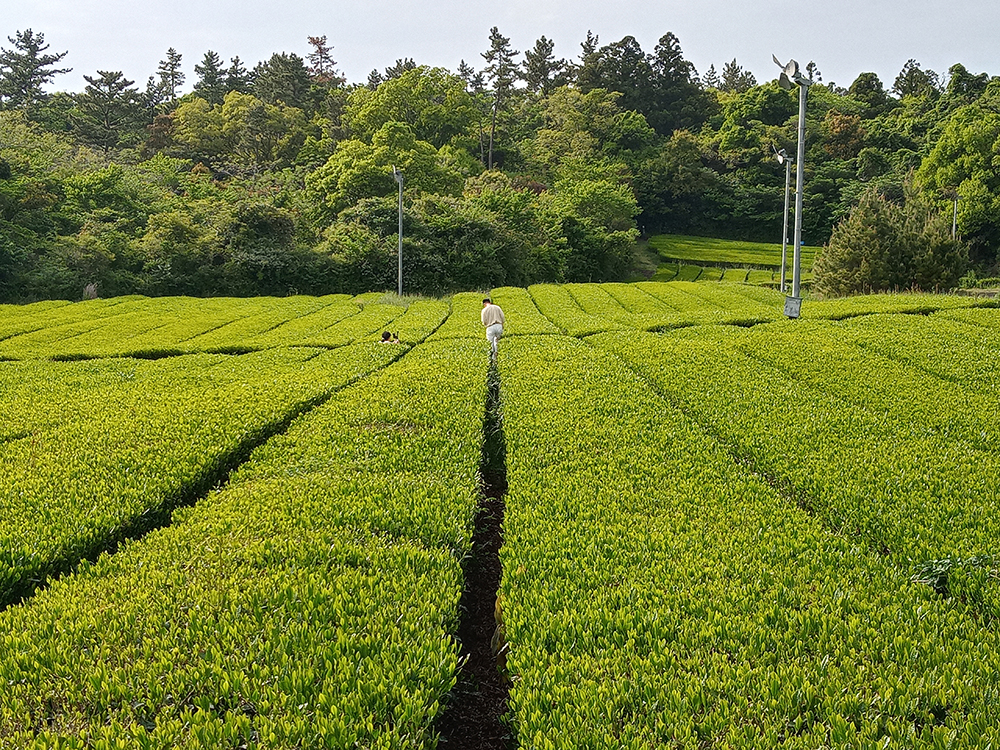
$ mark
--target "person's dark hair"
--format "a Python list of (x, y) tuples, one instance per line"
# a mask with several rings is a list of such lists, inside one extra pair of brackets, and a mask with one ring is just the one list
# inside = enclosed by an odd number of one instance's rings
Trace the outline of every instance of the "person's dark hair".
[(382, 341), (390, 341), (392, 338), (392, 334), (388, 331), (384, 331), (382, 334)]
[(488, 297), (483, 299), (483, 303), (491, 303), (491, 299)]

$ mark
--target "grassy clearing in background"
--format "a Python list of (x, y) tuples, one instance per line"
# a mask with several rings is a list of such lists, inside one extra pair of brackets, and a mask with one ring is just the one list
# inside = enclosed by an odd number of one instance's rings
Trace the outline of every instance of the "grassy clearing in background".
[[(781, 260), (781, 243), (760, 243), (677, 235), (655, 235), (648, 240), (649, 246), (655, 249), (664, 261), (695, 261), (699, 263), (749, 267), (780, 268)], [(811, 270), (817, 250), (815, 247), (802, 247), (801, 264), (803, 270)], [(787, 264), (790, 270), (792, 259), (792, 248), (789, 244)]]

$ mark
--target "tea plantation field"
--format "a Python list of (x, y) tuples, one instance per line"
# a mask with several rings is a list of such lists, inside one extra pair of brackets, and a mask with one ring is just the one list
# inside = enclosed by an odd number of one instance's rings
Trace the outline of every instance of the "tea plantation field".
[[(481, 293), (418, 301), (381, 295), (241, 299), (127, 298), (0, 308), (0, 748), (456, 748), (439, 729), (465, 665), (456, 636), (480, 497), (488, 387), (498, 382), (507, 481), (496, 642), (511, 691), (506, 716), (513, 748), (1000, 748), (1000, 309), (973, 297), (892, 295), (805, 302), (800, 320), (785, 320), (780, 293), (743, 284), (674, 281), (494, 289), (508, 322), (494, 370), (479, 320)], [(400, 345), (375, 343), (384, 329), (399, 334)]]

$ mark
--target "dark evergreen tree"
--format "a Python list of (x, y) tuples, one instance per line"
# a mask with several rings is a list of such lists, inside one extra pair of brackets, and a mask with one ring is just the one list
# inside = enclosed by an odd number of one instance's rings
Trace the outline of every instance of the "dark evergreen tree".
[(705, 88), (712, 88), (717, 89), (721, 86), (721, 81), (713, 63), (709, 68), (702, 80), (702, 83)]
[(371, 90), (375, 90), (385, 79), (382, 73), (376, 69), (373, 69), (369, 74), (366, 86)]
[(660, 134), (666, 136), (679, 129), (692, 129), (704, 122), (711, 110), (711, 101), (699, 85), (696, 71), (693, 65), (683, 57), (679, 41), (673, 33), (667, 32), (659, 41), (650, 60), (652, 71), (650, 103), (636, 110), (646, 116), (648, 123)]
[(226, 71), (223, 67), (222, 59), (216, 52), (209, 50), (205, 54), (201, 63), (194, 66), (194, 71), (199, 78), (193, 87), (194, 92), (200, 97), (213, 105), (221, 105), (228, 90)]
[(165, 99), (172, 103), (176, 102), (178, 93), (185, 80), (185, 75), (181, 70), (182, 55), (171, 46), (167, 51), (165, 60), (160, 60), (157, 70), (159, 77), (159, 83), (163, 91)]
[(44, 44), (44, 35), (40, 33), (36, 34), (30, 28), (24, 31), (17, 31), (14, 37), (7, 37), (14, 49), (0, 48), (0, 106), (10, 109), (25, 109), (48, 98), (41, 88), (57, 75), (69, 72), (72, 68), (58, 69), (52, 67), (66, 56), (67, 52), (52, 54), (44, 54), (50, 45)]
[(402, 58), (396, 60), (395, 64), (386, 68), (383, 81), (398, 78), (406, 72), (410, 70), (414, 70), (417, 66), (413, 58)]
[(969, 258), (967, 250), (960, 242), (951, 239), (948, 218), (936, 212), (919, 197), (911, 196), (901, 205), (885, 199), (877, 187), (872, 187), (862, 195), (859, 203), (833, 231), (829, 242), (818, 255), (814, 265), (815, 289), (821, 293), (833, 296), (910, 288), (914, 286), (930, 291), (955, 287)]
[(248, 93), (251, 85), (251, 75), (247, 70), (240, 58), (237, 56), (231, 59), (231, 64), (226, 73), (226, 86), (227, 92), (234, 91), (241, 93)]
[(908, 96), (920, 98), (932, 97), (938, 93), (939, 78), (935, 72), (930, 70), (925, 71), (921, 69), (920, 63), (913, 59), (909, 59), (894, 81), (892, 90), (901, 98)]
[(72, 115), (73, 126), (78, 136), (83, 142), (101, 149), (106, 155), (111, 151), (122, 146), (132, 145), (138, 141), (143, 123), (143, 118), (139, 92), (134, 88), (134, 81), (126, 80), (121, 72), (97, 71), (97, 77), (83, 76), (88, 83), (83, 93), (76, 97), (76, 112)]
[(570, 74), (577, 87), (584, 91), (588, 91), (599, 86), (597, 65), (599, 37), (588, 30), (586, 38), (580, 45), (581, 49), (580, 62), (571, 67)]
[(862, 114), (866, 117), (876, 117), (884, 112), (890, 103), (890, 98), (877, 74), (870, 72), (860, 74), (851, 85), (848, 90), (848, 95), (852, 98), (863, 103), (867, 106), (867, 111)]
[(534, 92), (540, 92), (544, 95), (548, 95), (555, 88), (567, 82), (566, 72), (568, 65), (565, 59), (556, 60), (553, 53), (554, 49), (554, 42), (543, 36), (536, 41), (534, 48), (525, 52), (524, 72), (523, 77), (529, 91)]
[(253, 70), (252, 93), (260, 99), (270, 104), (281, 102), (289, 106), (303, 109), (307, 107), (311, 81), (309, 73), (302, 58), (293, 53), (274, 53), (268, 61), (258, 64)]
[(521, 53), (512, 49), (509, 38), (502, 36), (496, 26), (490, 30), (490, 49), (482, 55), (487, 64), (484, 70), (492, 89), (493, 101), (487, 163), (487, 169), (494, 169), (494, 149), (496, 138), (497, 119), (500, 110), (512, 93), (514, 84), (519, 79), (519, 68), (514, 58)]
[(735, 58), (724, 66), (719, 89), (723, 91), (741, 93), (745, 92), (757, 85), (756, 77), (749, 71), (746, 71), (738, 64)]
[(989, 76), (986, 72), (976, 75), (971, 74), (961, 63), (950, 66), (948, 73), (949, 77), (946, 89), (946, 94), (949, 100), (954, 104), (970, 103), (982, 96), (985, 92), (990, 80)]
[(652, 93), (652, 67), (648, 58), (635, 38), (631, 36), (627, 36), (621, 40), (603, 47), (585, 60), (578, 75), (577, 86), (585, 93), (596, 88), (601, 88), (622, 93), (619, 104), (622, 108), (646, 113)]
[(148, 124), (151, 124), (161, 109), (161, 105), (166, 101), (165, 91), (161, 81), (159, 81), (153, 76), (148, 77), (145, 91), (140, 94), (138, 98), (138, 103), (144, 113), (144, 118)]

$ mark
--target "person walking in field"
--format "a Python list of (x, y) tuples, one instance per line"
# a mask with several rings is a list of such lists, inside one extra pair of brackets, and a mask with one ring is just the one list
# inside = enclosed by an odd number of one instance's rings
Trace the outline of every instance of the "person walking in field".
[(492, 357), (495, 358), (497, 353), (499, 339), (502, 335), (505, 319), (502, 309), (497, 305), (492, 302), (490, 298), (483, 298), (483, 308), (481, 314), (481, 320), (486, 330), (486, 338), (490, 342), (492, 349)]

